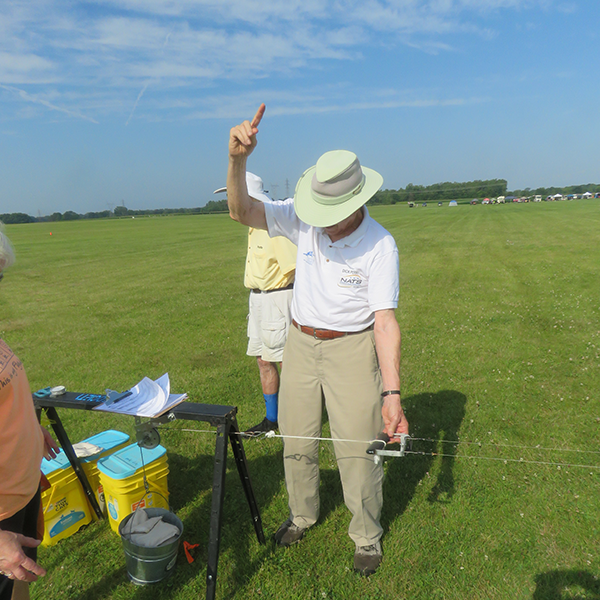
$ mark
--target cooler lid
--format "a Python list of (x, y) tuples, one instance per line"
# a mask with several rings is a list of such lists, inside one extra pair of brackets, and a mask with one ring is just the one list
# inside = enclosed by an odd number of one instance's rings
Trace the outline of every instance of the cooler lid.
[(166, 450), (163, 446), (159, 445), (155, 448), (151, 449), (142, 448), (140, 453), (140, 447), (135, 443), (122, 449), (107, 457), (99, 459), (97, 466), (102, 473), (113, 479), (120, 480), (133, 476), (136, 472), (142, 468), (142, 454), (143, 456), (143, 464), (147, 467), (153, 462), (165, 455)]
[[(130, 436), (122, 432), (115, 430), (107, 430), (81, 441), (93, 444), (101, 448), (103, 453), (127, 442)], [(63, 449), (60, 449), (55, 459), (48, 460), (44, 458), (41, 465), (42, 472), (47, 476), (55, 471), (69, 467), (70, 463)], [(80, 463), (87, 463), (98, 459), (99, 454), (79, 458)]]
[(45, 458), (42, 459), (41, 470), (45, 476), (47, 476), (56, 471), (67, 468), (71, 466), (67, 457), (61, 449), (57, 454), (56, 458), (49, 460)]
[[(127, 442), (130, 436), (122, 432), (115, 430), (106, 430), (81, 441), (96, 445), (101, 448), (103, 453)], [(96, 459), (97, 455), (80, 459), (81, 462), (88, 462)]]

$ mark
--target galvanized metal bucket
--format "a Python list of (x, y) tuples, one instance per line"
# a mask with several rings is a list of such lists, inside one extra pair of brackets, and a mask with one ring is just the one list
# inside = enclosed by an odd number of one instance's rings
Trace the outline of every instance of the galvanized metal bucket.
[(180, 532), (177, 539), (166, 545), (154, 548), (140, 547), (124, 537), (122, 531), (127, 522), (133, 517), (133, 513), (124, 518), (119, 526), (119, 530), (125, 555), (127, 572), (131, 581), (138, 585), (143, 585), (160, 582), (172, 574), (175, 566), (179, 544), (183, 531), (183, 525), (180, 519), (168, 510), (161, 508), (146, 508), (145, 510), (149, 518), (161, 516), (164, 522), (177, 526)]

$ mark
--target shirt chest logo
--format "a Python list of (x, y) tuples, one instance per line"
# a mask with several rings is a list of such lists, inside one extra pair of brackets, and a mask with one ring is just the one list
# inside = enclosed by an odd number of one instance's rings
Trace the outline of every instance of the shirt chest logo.
[(309, 251), (302, 254), (303, 258), (303, 259), (306, 264), (310, 265), (314, 265), (315, 260), (315, 256), (313, 251)]
[(358, 271), (345, 268), (342, 271), (340, 278), (338, 282), (338, 287), (351, 288), (357, 288), (362, 286), (364, 280), (362, 276)]

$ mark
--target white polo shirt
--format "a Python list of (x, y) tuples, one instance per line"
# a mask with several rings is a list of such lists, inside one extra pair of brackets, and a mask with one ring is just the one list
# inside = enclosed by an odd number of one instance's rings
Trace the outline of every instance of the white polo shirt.
[(294, 210), (293, 199), (277, 204), (264, 204), (269, 236), (285, 236), (298, 246), (295, 283), (292, 305), (292, 317), (301, 325), (340, 331), (361, 331), (374, 323), (375, 318), (374, 311), (397, 308), (399, 295), (399, 263), (397, 246), (391, 234), (369, 216), (367, 209), (363, 206), (364, 218), (360, 225), (352, 234), (333, 243), (322, 228), (309, 226), (299, 219)]

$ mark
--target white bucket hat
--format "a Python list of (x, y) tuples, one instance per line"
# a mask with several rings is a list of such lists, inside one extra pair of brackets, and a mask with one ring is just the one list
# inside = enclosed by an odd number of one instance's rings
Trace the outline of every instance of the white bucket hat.
[(354, 153), (344, 150), (326, 152), (319, 159), (316, 165), (306, 170), (297, 183), (294, 198), (294, 205), (297, 216), (304, 222), (315, 227), (327, 227), (343, 221), (367, 202), (383, 185), (383, 177), (374, 170), (362, 166)]
[[(263, 181), (259, 176), (247, 171), (246, 174), (246, 183), (249, 196), (264, 203), (272, 203), (273, 201), (267, 194), (264, 189)], [(222, 187), (212, 192), (215, 194), (228, 191), (226, 187)]]

